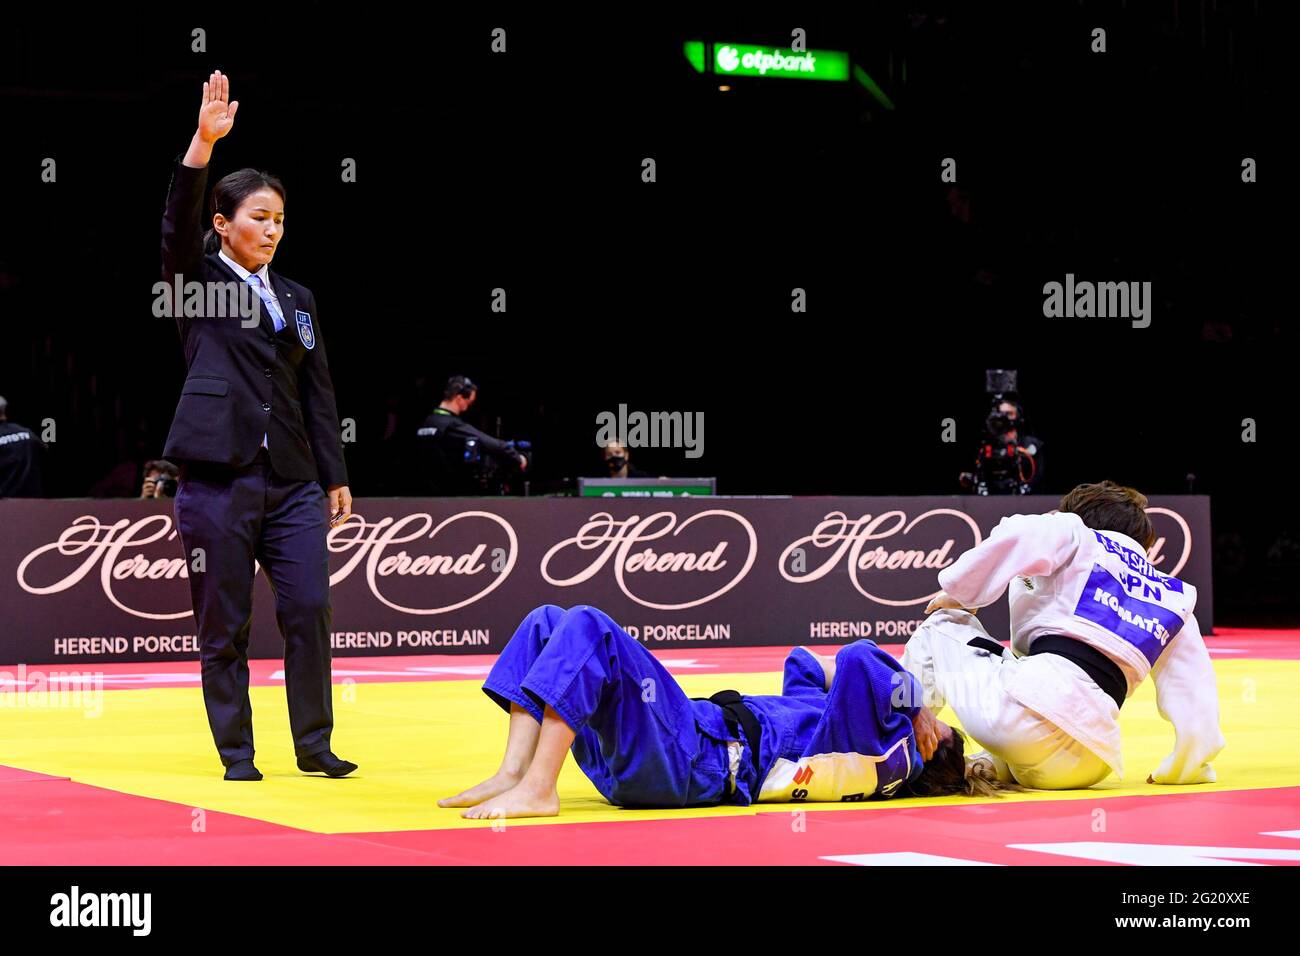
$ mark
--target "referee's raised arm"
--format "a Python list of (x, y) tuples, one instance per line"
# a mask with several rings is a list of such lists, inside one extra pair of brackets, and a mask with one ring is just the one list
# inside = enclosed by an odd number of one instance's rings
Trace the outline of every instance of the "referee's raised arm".
[(197, 127), (186, 152), (175, 168), (168, 193), (162, 226), (162, 278), (170, 284), (176, 275), (194, 275), (203, 252), (202, 207), (207, 178), (207, 169), (215, 142), (231, 131), (239, 102), (229, 102), (229, 79), (216, 70), (204, 85)]

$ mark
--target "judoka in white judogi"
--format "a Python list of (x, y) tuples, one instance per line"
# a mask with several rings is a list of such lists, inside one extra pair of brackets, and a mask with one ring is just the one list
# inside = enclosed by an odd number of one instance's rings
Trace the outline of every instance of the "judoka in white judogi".
[[(1155, 683), (1159, 713), (1174, 725), (1175, 747), (1150, 776), (1158, 784), (1195, 784), (1217, 780), (1210, 763), (1226, 743), (1220, 731), (1215, 673), (1194, 615), (1196, 588), (1153, 568), (1139, 542), (1121, 533), (1091, 529), (1074, 513), (1005, 517), (986, 540), (939, 573), (940, 587), (964, 608), (979, 608), (997, 601), (1010, 584), (1011, 649), (997, 654), (988, 649), (989, 635), (974, 615), (963, 609), (941, 609), (930, 615), (909, 640), (901, 662), (920, 680), (934, 712), (949, 704), (967, 733), (999, 760), (999, 773), (1035, 789), (1071, 789), (1092, 786), (1113, 771), (1123, 778), (1117, 702), (1079, 664), (1056, 653), (1031, 653), (1035, 640), (1055, 634), (1087, 644), (1117, 665), (1127, 687), (1113, 690), (1127, 699), (1150, 673)], [(985, 638), (985, 648), (970, 645), (972, 638)]]

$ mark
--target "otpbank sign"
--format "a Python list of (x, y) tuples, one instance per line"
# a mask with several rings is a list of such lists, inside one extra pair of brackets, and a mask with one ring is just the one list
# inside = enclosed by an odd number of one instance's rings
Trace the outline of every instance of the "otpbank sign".
[(713, 65), (715, 74), (723, 76), (747, 76), (838, 81), (848, 80), (850, 73), (848, 53), (838, 51), (812, 50), (797, 52), (787, 49), (728, 43), (714, 43), (713, 48)]

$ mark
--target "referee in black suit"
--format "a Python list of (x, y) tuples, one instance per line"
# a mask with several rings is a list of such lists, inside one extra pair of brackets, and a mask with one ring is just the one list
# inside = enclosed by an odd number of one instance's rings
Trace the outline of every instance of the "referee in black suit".
[(291, 727), (299, 770), (343, 777), (357, 768), (331, 752), (332, 710), (329, 579), (326, 530), (351, 516), (351, 504), (336, 405), (314, 296), (310, 290), (268, 269), (284, 230), (284, 187), (275, 177), (246, 168), (226, 176), (213, 188), (210, 231), (203, 236), (203, 201), (213, 145), (231, 130), (239, 103), (229, 101), (229, 79), (216, 70), (204, 86), (198, 126), (187, 152), (175, 164), (162, 223), (162, 274), (170, 290), (198, 282), (204, 299), (197, 309), (188, 295), (170, 302), (184, 349), (188, 372), (163, 454), (182, 469), (174, 509), (188, 565), (191, 594), (200, 637), (204, 699), (211, 730), (228, 780), (261, 780), (255, 765), (247, 656), (256, 560), (275, 592), (277, 622), (285, 643), (284, 668)]

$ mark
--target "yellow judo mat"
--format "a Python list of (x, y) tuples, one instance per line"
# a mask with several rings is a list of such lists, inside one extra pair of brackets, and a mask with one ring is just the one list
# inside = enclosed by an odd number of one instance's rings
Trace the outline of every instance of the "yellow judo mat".
[[(252, 687), (257, 763), (266, 778), (258, 783), (226, 782), (213, 747), (199, 687), (104, 690), (97, 706), (48, 708), (0, 707), (0, 763), (117, 791), (323, 833), (398, 831), (490, 826), (492, 821), (468, 821), (434, 803), (492, 774), (498, 766), (507, 726), (506, 715), (482, 694), (479, 680), (354, 683), (335, 686), (335, 752), (361, 766), (350, 779), (302, 775), (295, 767), (283, 686)], [(1088, 791), (1012, 793), (994, 802), (1052, 801), (1300, 786), (1300, 762), (1295, 755), (1300, 732), (1300, 660), (1215, 660), (1226, 748), (1215, 762), (1219, 783), (1187, 787), (1159, 787), (1144, 782), (1173, 745), (1173, 728), (1158, 715), (1152, 683), (1147, 681), (1121, 711), (1126, 780), (1110, 778)], [(796, 805), (628, 811), (607, 805), (570, 759), (560, 779), (561, 813), (557, 818), (510, 821), (512, 826), (743, 815), (791, 808)], [(728, 686), (750, 694), (780, 693), (779, 673), (680, 675), (679, 682), (688, 694), (701, 697)], [(799, 809), (818, 812), (978, 802), (972, 799), (950, 797), (841, 804), (798, 804)]]

